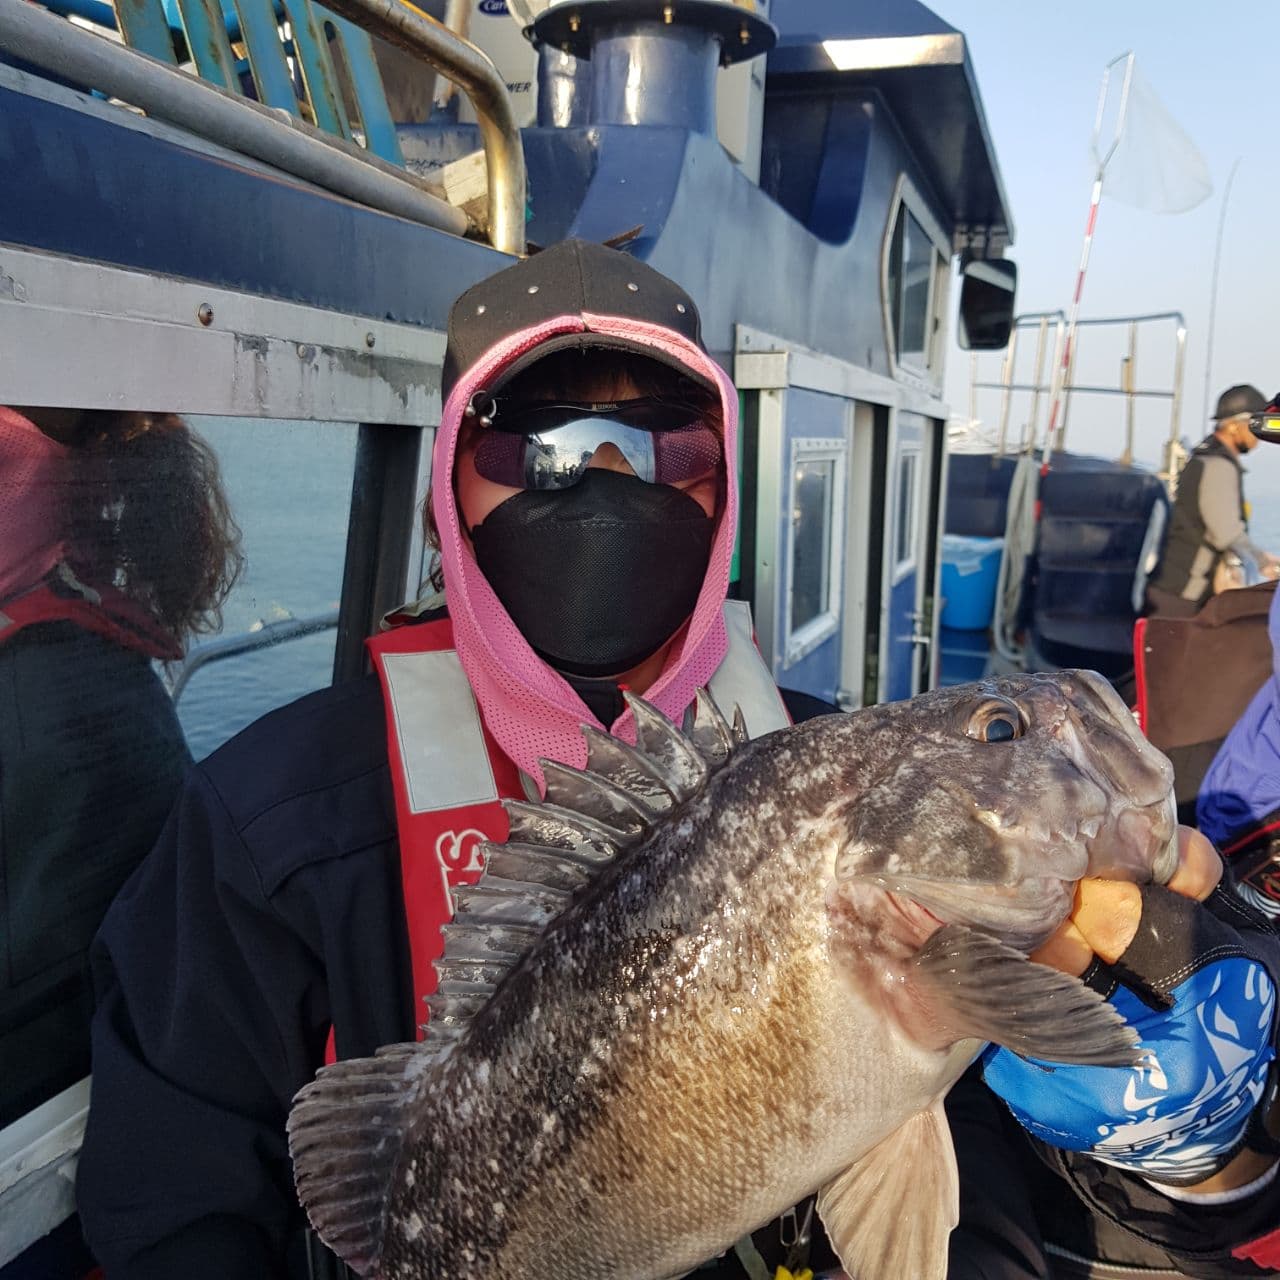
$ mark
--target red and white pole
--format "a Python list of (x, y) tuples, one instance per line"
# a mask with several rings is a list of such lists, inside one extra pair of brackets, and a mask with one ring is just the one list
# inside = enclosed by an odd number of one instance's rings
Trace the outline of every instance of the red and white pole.
[(1046, 465), (1050, 451), (1061, 449), (1065, 424), (1059, 422), (1065, 396), (1070, 380), (1080, 305), (1103, 188), (1104, 170), (1099, 166), (1093, 187), (1075, 288), (1069, 312), (1060, 368), (1053, 392), (1046, 435)]

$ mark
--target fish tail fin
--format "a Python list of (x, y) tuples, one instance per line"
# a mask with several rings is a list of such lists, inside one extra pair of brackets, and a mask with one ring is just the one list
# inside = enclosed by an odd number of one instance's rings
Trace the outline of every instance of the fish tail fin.
[(432, 1069), (443, 1056), (437, 1047), (406, 1043), (380, 1049), (375, 1056), (338, 1062), (322, 1069), (295, 1097), (286, 1126), (298, 1197), (319, 1237), (360, 1276), (376, 1274), (381, 1260), (388, 1201), (410, 1114)]

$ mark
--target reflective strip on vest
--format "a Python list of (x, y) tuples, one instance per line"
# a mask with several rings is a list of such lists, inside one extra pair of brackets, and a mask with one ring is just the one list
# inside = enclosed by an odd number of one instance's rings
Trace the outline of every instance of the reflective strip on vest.
[[(437, 989), (434, 962), (444, 949), (441, 927), (453, 917), (448, 887), (476, 882), (484, 866), (478, 847), (484, 841), (503, 842), (509, 827), (500, 799), (526, 798), (518, 769), (485, 728), (475, 698), (456, 654), (451, 623), (445, 620), (393, 628), (366, 641), (382, 686), (387, 714), (388, 747), (396, 804), (403, 888), (413, 973), (415, 1019), (420, 1037), (428, 1014), (422, 1001)], [(727, 717), (739, 706), (753, 738), (790, 723), (783, 701), (754, 642), (750, 610), (746, 602), (730, 601), (723, 606), (729, 640), (727, 655), (710, 682), (710, 690)], [(333, 1061), (333, 1037), (326, 1057)]]

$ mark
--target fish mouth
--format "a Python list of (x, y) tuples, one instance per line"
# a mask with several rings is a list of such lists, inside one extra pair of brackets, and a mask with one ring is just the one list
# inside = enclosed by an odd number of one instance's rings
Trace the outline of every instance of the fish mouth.
[(1084, 832), (1084, 849), (1088, 859), (1086, 877), (1166, 884), (1178, 867), (1177, 815), (1175, 798), (1171, 789), (1161, 800), (1151, 804), (1128, 806), (1115, 811), (1090, 834)]

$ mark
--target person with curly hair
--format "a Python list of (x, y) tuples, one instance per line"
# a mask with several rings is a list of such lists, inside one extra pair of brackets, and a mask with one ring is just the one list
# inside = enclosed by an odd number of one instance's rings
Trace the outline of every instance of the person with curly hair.
[(0, 1128), (86, 1075), (89, 1069), (89, 944), (113, 896), (154, 842), (191, 759), (170, 698), (155, 665), (181, 658), (188, 637), (219, 628), (221, 605), (241, 570), (240, 537), (221, 487), (216, 457), (180, 417), (168, 414), (0, 406), (0, 934)]

